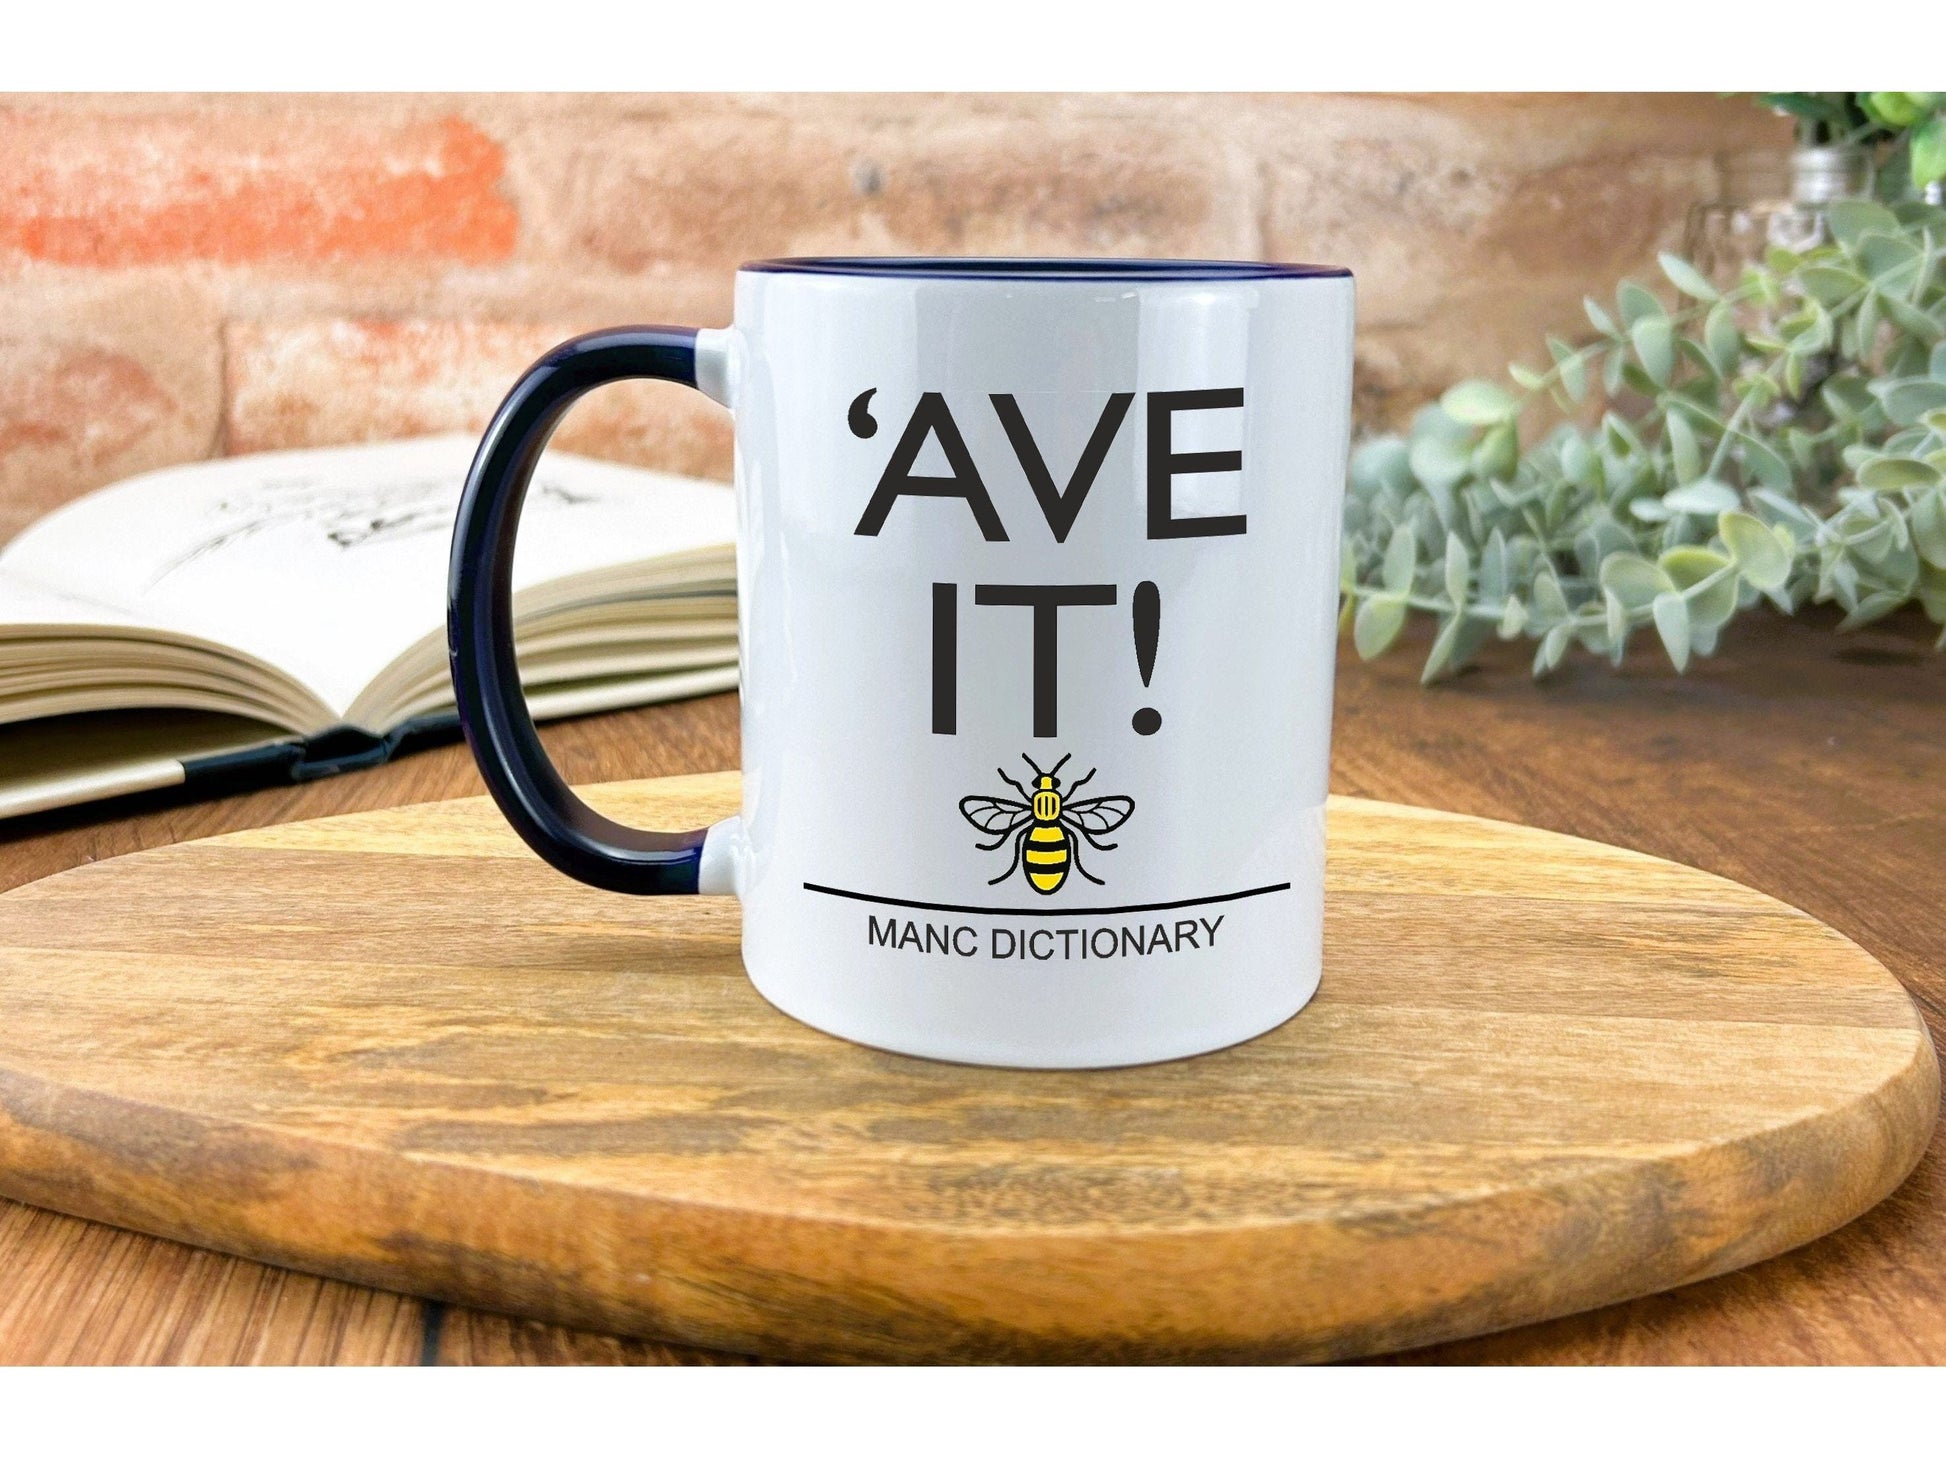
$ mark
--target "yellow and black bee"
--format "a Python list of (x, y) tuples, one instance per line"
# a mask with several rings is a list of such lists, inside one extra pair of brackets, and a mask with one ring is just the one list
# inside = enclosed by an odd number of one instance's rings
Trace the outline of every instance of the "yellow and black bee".
[(1116, 844), (1098, 839), (1123, 825), (1136, 808), (1130, 796), (1105, 796), (1076, 801), (1072, 796), (1097, 773), (1091, 769), (1064, 792), (1057, 774), (1072, 756), (1065, 756), (1045, 773), (1025, 754), (1021, 755), (1034, 773), (1031, 791), (1001, 769), (995, 772), (1023, 797), (1019, 801), (987, 796), (967, 796), (958, 803), (961, 814), (981, 833), (995, 838), (978, 849), (997, 850), (1011, 839), (1014, 845), (1008, 869), (988, 883), (995, 886), (1021, 869), (1036, 892), (1052, 895), (1066, 882), (1070, 868), (1097, 885), (1105, 884), (1082, 865), (1078, 849), (1083, 840), (1094, 850), (1113, 850)]

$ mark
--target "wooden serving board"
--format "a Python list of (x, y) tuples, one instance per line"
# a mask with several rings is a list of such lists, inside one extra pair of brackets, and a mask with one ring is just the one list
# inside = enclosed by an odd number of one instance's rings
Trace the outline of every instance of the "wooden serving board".
[[(1935, 1056), (1912, 1003), (1878, 962), (1808, 916), (1731, 882), (1642, 855), (1517, 826), (1351, 799), (1332, 803), (1325, 980), (1314, 1004), (1282, 1028), (1233, 1050), (1154, 1067), (1079, 1073), (993, 1071), (881, 1054), (821, 1035), (770, 1009), (740, 974), (734, 901), (625, 899), (577, 887), (533, 859), (481, 799), (276, 827), (138, 853), (63, 873), (0, 897), (0, 1194), (312, 1272), (584, 1326), (790, 1358), (1224, 1360), (1364, 1355), (1536, 1320), (1694, 1281), (1805, 1242), (1856, 1216), (1897, 1186), (1925, 1148), (1939, 1099)], [(734, 808), (735, 775), (610, 785), (589, 798), (637, 824), (696, 824)]]

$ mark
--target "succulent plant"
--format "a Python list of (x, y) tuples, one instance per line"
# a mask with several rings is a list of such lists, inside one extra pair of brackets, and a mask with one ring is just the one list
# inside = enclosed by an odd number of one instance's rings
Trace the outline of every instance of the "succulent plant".
[(1837, 602), (1852, 629), (1916, 600), (1935, 623), (1946, 622), (1946, 210), (1930, 203), (1845, 200), (1828, 208), (1829, 243), (1800, 253), (1776, 247), (1724, 292), (1675, 255), (1660, 258), (1673, 296), (1626, 281), (1610, 307), (1587, 300), (1592, 336), (1579, 346), (1550, 337), (1546, 363), (1510, 367), (1511, 385), (1464, 381), (1417, 415), (1408, 434), (1368, 439), (1353, 453), (1342, 559), (1344, 616), (1361, 657), (1386, 652), (1415, 611), (1439, 621), (1423, 679), (1455, 673), (1491, 638), (1535, 640), (1534, 673), (1552, 672), (1574, 644), (1619, 663), (1637, 631), (1653, 632), (1678, 670), (1715, 646), (1736, 614), (1764, 602), (1788, 614), (1807, 602)]

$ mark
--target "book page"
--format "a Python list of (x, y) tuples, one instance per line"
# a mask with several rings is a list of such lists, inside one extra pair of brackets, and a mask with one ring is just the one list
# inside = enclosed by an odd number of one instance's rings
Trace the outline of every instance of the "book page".
[(0, 639), (25, 635), (25, 631), (74, 629), (78, 630), (115, 629), (133, 625), (130, 616), (112, 606), (57, 589), (32, 579), (17, 576), (5, 570), (4, 556), (0, 554)]
[(187, 779), (184, 760), (289, 740), (289, 732), (267, 724), (219, 714), (154, 708), (131, 711), (89, 713), (0, 726), (0, 819), (108, 797), (179, 785)]
[[(143, 626), (215, 640), (277, 665), (342, 717), (363, 687), (397, 656), (444, 624), (448, 554), (457, 501), (478, 442), (458, 435), (374, 445), (271, 453), (190, 464), (139, 476), (84, 497), (30, 526), (0, 553), (0, 575), (51, 595), (80, 595)], [(736, 513), (729, 488), (549, 451), (528, 490), (514, 572), (515, 591), (563, 577), (734, 541)], [(20, 610), (0, 605), (0, 619)]]

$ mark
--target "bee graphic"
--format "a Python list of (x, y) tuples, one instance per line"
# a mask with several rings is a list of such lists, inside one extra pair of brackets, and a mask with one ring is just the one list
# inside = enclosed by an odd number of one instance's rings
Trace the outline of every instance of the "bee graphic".
[(1094, 850), (1113, 850), (1116, 844), (1098, 839), (1123, 825), (1136, 808), (1131, 797), (1116, 795), (1077, 800), (1073, 797), (1097, 772), (1092, 769), (1063, 790), (1058, 773), (1072, 755), (1064, 755), (1050, 771), (1043, 771), (1024, 753), (1022, 758), (1034, 773), (1031, 791), (999, 768), (995, 772), (1021, 796), (1020, 800), (971, 795), (958, 802), (961, 815), (981, 833), (995, 838), (978, 849), (995, 851), (1012, 839), (1013, 845), (1009, 868), (987, 884), (996, 886), (1021, 869), (1034, 890), (1047, 896), (1059, 891), (1071, 868), (1096, 885), (1106, 884), (1083, 866), (1078, 849), (1083, 840)]

